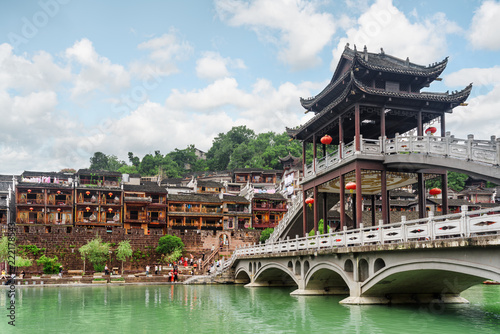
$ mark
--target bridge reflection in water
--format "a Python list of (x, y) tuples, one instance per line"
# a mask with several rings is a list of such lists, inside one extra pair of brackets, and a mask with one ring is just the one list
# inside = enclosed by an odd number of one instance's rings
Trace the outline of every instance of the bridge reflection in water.
[(248, 287), (265, 286), (297, 286), (296, 290), (291, 294), (304, 295), (349, 294), (341, 303), (354, 304), (414, 303), (437, 300), (446, 303), (463, 303), (468, 301), (460, 297), (461, 292), (487, 279), (500, 281), (500, 257), (496, 255), (500, 248), (500, 207), (468, 212), (465, 205), (461, 213), (434, 217), (431, 212), (428, 218), (375, 226), (301, 238), (289, 239), (272, 243), (249, 246), (237, 249), (229, 261), (224, 264), (227, 273), (231, 273), (236, 283), (246, 283)]

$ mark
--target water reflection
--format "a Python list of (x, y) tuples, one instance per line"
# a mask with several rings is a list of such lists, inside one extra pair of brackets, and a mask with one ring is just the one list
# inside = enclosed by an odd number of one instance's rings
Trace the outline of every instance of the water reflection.
[[(500, 286), (478, 286), (463, 296), (471, 301), (471, 305), (438, 305), (392, 306), (377, 305), (367, 306), (346, 306), (337, 304), (344, 296), (290, 296), (291, 288), (246, 288), (239, 286), (207, 286), (164, 285), (160, 286), (112, 286), (78, 287), (34, 287), (17, 289), (17, 304), (16, 317), (18, 321), (17, 331), (22, 333), (43, 332), (68, 332), (75, 333), (86, 332), (128, 333), (132, 332), (201, 333), (312, 333), (325, 332), (348, 333), (424, 333), (435, 332), (456, 334), (469, 332), (498, 333), (500, 326)], [(0, 308), (5, 310), (8, 301), (6, 292), (0, 294)], [(8, 331), (7, 324), (4, 320), (0, 325), (0, 334)]]

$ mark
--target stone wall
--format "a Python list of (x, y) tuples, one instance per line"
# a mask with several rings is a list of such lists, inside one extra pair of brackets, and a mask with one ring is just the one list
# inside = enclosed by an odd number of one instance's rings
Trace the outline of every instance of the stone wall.
[[(144, 235), (143, 230), (130, 230), (128, 235), (125, 229), (115, 227), (109, 231), (104, 228), (87, 229), (83, 227), (61, 226), (17, 226), (17, 245), (35, 245), (39, 248), (45, 249), (44, 254), (50, 257), (57, 256), (65, 270), (78, 269), (83, 269), (83, 263), (78, 249), (97, 235), (101, 237), (102, 241), (111, 243), (113, 251), (121, 240), (129, 240), (135, 255), (124, 264), (124, 269), (130, 273), (144, 271), (145, 265), (153, 265), (159, 262), (159, 257), (155, 250), (162, 235), (161, 231), (154, 231), (149, 235)], [(220, 246), (220, 235), (225, 234), (229, 244), (223, 248), (222, 255), (229, 255), (238, 246), (259, 242), (260, 231), (250, 230), (234, 231), (203, 231), (189, 230), (185, 231), (171, 230), (169, 234), (180, 236), (186, 246), (184, 256), (192, 255), (196, 258), (200, 257), (203, 253), (207, 254), (211, 252), (212, 246), (216, 247)], [(108, 263), (109, 268), (116, 267), (121, 268), (121, 262), (116, 259), (113, 252)], [(41, 273), (43, 267), (35, 264), (25, 271), (29, 273)], [(85, 270), (88, 274), (93, 272), (92, 265), (87, 262)]]

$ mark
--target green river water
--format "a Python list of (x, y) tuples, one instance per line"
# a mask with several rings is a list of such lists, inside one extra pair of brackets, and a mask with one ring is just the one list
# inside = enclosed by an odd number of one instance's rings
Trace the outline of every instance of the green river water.
[(345, 296), (290, 296), (291, 288), (248, 288), (232, 285), (140, 285), (136, 286), (33, 287), (17, 287), (16, 292), (15, 327), (8, 325), (8, 289), (0, 289), (0, 304), (1, 312), (0, 333), (210, 333), (441, 333), (500, 333), (500, 286), (478, 285), (464, 292), (462, 296), (469, 300), (470, 304), (451, 305), (429, 304), (409, 306), (345, 306), (338, 303)]

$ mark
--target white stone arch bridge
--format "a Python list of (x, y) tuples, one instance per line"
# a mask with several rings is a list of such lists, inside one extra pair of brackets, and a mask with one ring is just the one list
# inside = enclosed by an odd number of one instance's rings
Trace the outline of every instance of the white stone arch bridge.
[(353, 304), (415, 303), (435, 301), (447, 303), (468, 302), (460, 296), (461, 292), (486, 280), (500, 281), (500, 207), (484, 210), (468, 212), (465, 207), (463, 213), (402, 222), (303, 238), (290, 239), (269, 244), (255, 245), (237, 249), (230, 260), (224, 264), (227, 273), (231, 273), (235, 283), (243, 283), (250, 287), (295, 286), (296, 290), (291, 294), (310, 295), (340, 294), (347, 296), (340, 303)]

